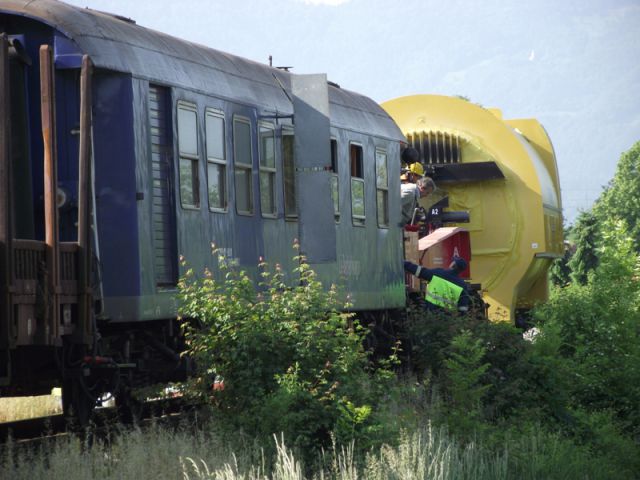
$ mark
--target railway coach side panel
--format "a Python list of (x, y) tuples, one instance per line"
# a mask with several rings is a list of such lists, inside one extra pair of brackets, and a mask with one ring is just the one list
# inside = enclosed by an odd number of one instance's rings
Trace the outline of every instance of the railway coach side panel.
[(138, 246), (138, 223), (136, 199), (136, 160), (134, 144), (132, 83), (129, 75), (106, 71), (97, 71), (94, 77), (94, 105), (93, 134), (95, 181), (95, 216), (97, 223), (97, 249), (105, 317), (115, 320), (127, 320), (136, 319), (140, 292), (140, 258)]
[(338, 261), (334, 279), (351, 297), (351, 302), (355, 310), (379, 310), (402, 307), (405, 303), (404, 276), (402, 270), (402, 233), (400, 227), (400, 199), (399, 184), (396, 180), (400, 168), (399, 145), (397, 141), (347, 130), (334, 128), (332, 132), (336, 143), (338, 160), (340, 213), (337, 229)]

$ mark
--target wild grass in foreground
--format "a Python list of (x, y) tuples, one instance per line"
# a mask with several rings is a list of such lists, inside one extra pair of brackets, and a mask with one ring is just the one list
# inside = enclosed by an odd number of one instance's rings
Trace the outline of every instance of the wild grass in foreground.
[(337, 446), (321, 455), (314, 466), (304, 465), (296, 454), (280, 439), (274, 439), (275, 447), (273, 457), (267, 456), (264, 449), (237, 436), (233, 438), (220, 437), (210, 428), (193, 433), (192, 427), (174, 430), (154, 426), (144, 431), (136, 429), (114, 435), (110, 443), (96, 442), (90, 448), (78, 438), (69, 438), (44, 445), (37, 451), (28, 452), (13, 445), (3, 445), (0, 460), (0, 470), (4, 478), (31, 480), (36, 479), (66, 480), (107, 479), (192, 479), (239, 480), (368, 479), (379, 480), (434, 479), (443, 480), (488, 479), (495, 480), (511, 478), (530, 479), (585, 479), (612, 478), (594, 462), (589, 460), (588, 453), (551, 437), (535, 433), (504, 444), (504, 449), (492, 453), (472, 441), (463, 446), (450, 437), (446, 431), (427, 425), (413, 432), (402, 435), (396, 446), (387, 445), (359, 456), (353, 446)]

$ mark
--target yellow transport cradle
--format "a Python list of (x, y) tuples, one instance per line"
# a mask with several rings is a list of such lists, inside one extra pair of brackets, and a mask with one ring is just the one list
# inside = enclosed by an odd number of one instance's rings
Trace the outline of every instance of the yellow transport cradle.
[(487, 109), (459, 98), (433, 95), (417, 95), (393, 99), (381, 105), (392, 116), (407, 138), (409, 143), (420, 151), (422, 163), (434, 170), (457, 164), (494, 162), (504, 177), (491, 179), (474, 178), (450, 179), (437, 185), (446, 189), (449, 197), (449, 209), (453, 211), (467, 210), (470, 216), (470, 223), (464, 225), (471, 233), (471, 282), (480, 284), (484, 300), (489, 304), (489, 315), (492, 320), (506, 320), (514, 322), (517, 314), (530, 308), (537, 302), (546, 300), (548, 293), (547, 273), (552, 260), (563, 255), (562, 214), (559, 181), (553, 146), (543, 126), (536, 119), (504, 120), (499, 110)]

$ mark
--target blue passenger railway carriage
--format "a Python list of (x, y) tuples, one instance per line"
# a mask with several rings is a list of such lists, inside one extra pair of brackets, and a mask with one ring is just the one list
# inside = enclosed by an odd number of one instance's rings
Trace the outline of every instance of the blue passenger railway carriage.
[(143, 28), (130, 19), (49, 0), (1, 0), (0, 5), (0, 182), (0, 393), (5, 395), (40, 394), (62, 383), (65, 403), (80, 411), (93, 401), (90, 394), (112, 389), (114, 382), (131, 387), (147, 382), (174, 379), (184, 374), (185, 364), (179, 360), (180, 338), (174, 324), (176, 313), (175, 287), (180, 273), (179, 254), (195, 269), (213, 268), (212, 243), (245, 269), (255, 272), (259, 257), (282, 264), (293, 282), (293, 244), (295, 240), (325, 283), (338, 282), (351, 294), (354, 310), (379, 314), (405, 305), (398, 182), (399, 152), (403, 136), (391, 118), (372, 100), (328, 82), (325, 75), (297, 75)]

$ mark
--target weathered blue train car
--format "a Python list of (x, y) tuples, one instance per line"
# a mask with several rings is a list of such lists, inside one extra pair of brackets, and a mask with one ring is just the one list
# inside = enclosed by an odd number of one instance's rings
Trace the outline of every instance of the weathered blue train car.
[[(255, 272), (260, 256), (292, 272), (295, 240), (325, 283), (337, 282), (351, 295), (355, 311), (382, 312), (401, 307), (405, 301), (400, 220), (399, 151), (403, 136), (394, 122), (374, 101), (326, 81), (325, 75), (297, 75), (188, 42), (138, 26), (130, 19), (49, 0), (3, 0), (0, 4), (1, 60), (0, 197), (0, 392), (34, 395), (62, 382), (77, 391), (73, 363), (98, 371), (97, 349), (118, 365), (136, 366), (130, 377), (153, 379), (172, 376), (178, 344), (172, 323), (176, 313), (175, 288), (180, 273), (179, 254), (194, 268), (212, 267), (211, 243), (245, 269)], [(83, 264), (92, 266), (89, 280), (81, 281)]]

